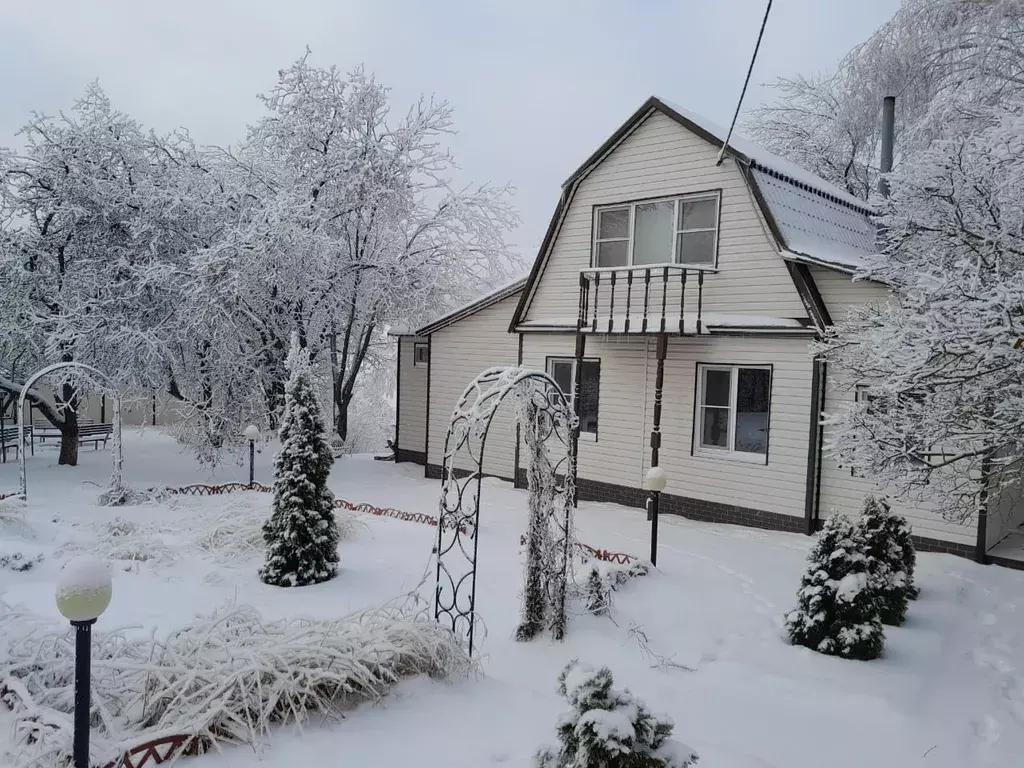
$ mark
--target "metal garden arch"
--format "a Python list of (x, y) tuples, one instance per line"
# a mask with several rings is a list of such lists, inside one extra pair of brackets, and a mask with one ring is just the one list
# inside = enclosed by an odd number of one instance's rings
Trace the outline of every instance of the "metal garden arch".
[[(121, 474), (123, 461), (121, 437), (121, 395), (115, 390), (111, 390), (114, 394), (114, 404), (112, 463), (111, 487), (119, 487), (121, 483)], [(61, 362), (43, 368), (30, 376), (22, 388), (18, 403), (18, 414), (24, 414), (24, 403), (31, 388), (39, 379), (53, 372), (68, 368), (78, 368), (91, 372), (110, 384), (110, 377), (88, 364), (76, 362)], [(19, 419), (19, 436), (20, 478), (20, 498), (27, 501), (27, 482), (26, 453), (24, 449), (24, 418)]]
[(554, 380), (545, 373), (514, 367), (495, 367), (484, 371), (470, 383), (455, 406), (445, 441), (436, 549), (437, 577), (435, 596), (435, 619), (450, 626), (454, 632), (467, 634), (470, 655), (473, 651), (476, 617), (476, 583), (479, 521), (485, 445), (498, 406), (511, 396), (526, 447), (530, 513), (527, 535), (527, 564), (523, 603), (516, 639), (527, 640), (549, 626), (555, 639), (563, 639), (566, 620), (566, 594), (572, 548), (572, 517), (576, 502), (576, 432), (578, 421), (566, 397)]

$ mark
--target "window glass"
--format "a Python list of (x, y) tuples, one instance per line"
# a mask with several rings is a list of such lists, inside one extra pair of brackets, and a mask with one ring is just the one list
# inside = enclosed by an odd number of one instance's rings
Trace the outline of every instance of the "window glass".
[(770, 385), (770, 371), (766, 369), (746, 368), (739, 368), (737, 374), (736, 412), (736, 431), (734, 443), (734, 450), (738, 451), (763, 454), (767, 452)]
[(713, 229), (717, 227), (717, 197), (692, 200), (680, 200), (679, 230), (706, 229)]
[(671, 261), (675, 201), (670, 200), (660, 202), (640, 204), (636, 206), (633, 252), (633, 263), (638, 265), (649, 264), (663, 264)]
[(723, 370), (705, 369), (704, 374), (704, 405), (730, 406), (731, 370)]
[(564, 394), (568, 397), (571, 397), (573, 390), (572, 361), (553, 360), (550, 366), (550, 374)]
[(603, 241), (597, 243), (597, 253), (596, 266), (601, 267), (619, 267), (628, 265), (628, 240)]
[(707, 447), (728, 448), (729, 418), (729, 409), (718, 407), (702, 407), (702, 416), (701, 444)]
[(599, 386), (599, 375), (600, 367), (599, 362), (584, 360), (581, 365), (580, 418), (581, 431), (596, 434), (598, 423)]
[(696, 232), (682, 232), (677, 235), (677, 250), (676, 261), (682, 264), (707, 265), (713, 265), (715, 258), (715, 231), (698, 231)]
[(612, 209), (603, 209), (599, 213), (598, 239), (627, 239), (629, 235), (629, 223), (630, 211), (628, 207)]

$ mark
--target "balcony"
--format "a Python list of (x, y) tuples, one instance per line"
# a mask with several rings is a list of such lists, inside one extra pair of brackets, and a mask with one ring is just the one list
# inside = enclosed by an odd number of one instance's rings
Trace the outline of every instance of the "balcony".
[(578, 329), (587, 333), (664, 333), (676, 335), (700, 335), (703, 330), (703, 288), (706, 271), (680, 265), (591, 268), (581, 270)]

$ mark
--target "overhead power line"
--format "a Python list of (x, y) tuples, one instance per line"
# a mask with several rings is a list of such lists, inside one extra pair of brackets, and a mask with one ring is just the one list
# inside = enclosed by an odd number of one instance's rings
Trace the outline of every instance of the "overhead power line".
[(724, 155), (738, 118), (746, 91), (752, 74), (759, 49), (766, 25), (772, 6), (772, 0), (768, 0), (766, 8), (760, 29), (740, 95), (725, 141), (720, 150), (717, 160), (716, 165), (721, 165)]

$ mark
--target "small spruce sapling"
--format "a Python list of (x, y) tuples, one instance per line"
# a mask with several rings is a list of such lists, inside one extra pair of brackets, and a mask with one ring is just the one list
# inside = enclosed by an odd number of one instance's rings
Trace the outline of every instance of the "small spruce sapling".
[(867, 557), (870, 587), (875, 596), (880, 619), (883, 624), (898, 626), (905, 622), (907, 609), (907, 579), (904, 571), (903, 552), (901, 545), (894, 540), (890, 506), (884, 501), (869, 495), (865, 500), (864, 507), (858, 525), (859, 531), (864, 541), (864, 550)]
[(612, 674), (606, 666), (597, 669), (574, 660), (568, 664), (559, 677), (557, 691), (573, 708), (559, 719), (557, 730), (560, 746), (542, 748), (534, 758), (534, 768), (590, 768), (595, 765), (604, 768), (686, 768), (695, 764), (699, 758), (694, 750), (682, 743), (670, 739), (674, 726), (668, 717), (652, 714), (644, 703), (627, 690), (614, 689)]
[(308, 352), (299, 346), (297, 336), (293, 336), (288, 361), (290, 375), (285, 392), (285, 407), (279, 432), (281, 448), (274, 458), (275, 475), (272, 514), (263, 527), (263, 536), (267, 547), (266, 562), (259, 575), (265, 583), (278, 586), (303, 586), (327, 581), (336, 575), (339, 559), (338, 551), (339, 531), (335, 515), (333, 494), (326, 485), (333, 458), (325, 434), (324, 424), (310, 377)]
[(884, 633), (869, 580), (867, 558), (861, 533), (848, 517), (836, 511), (826, 522), (811, 551), (798, 594), (798, 607), (786, 615), (786, 629), (792, 643), (805, 646), (821, 653), (852, 659), (869, 660), (881, 655), (884, 643)]

